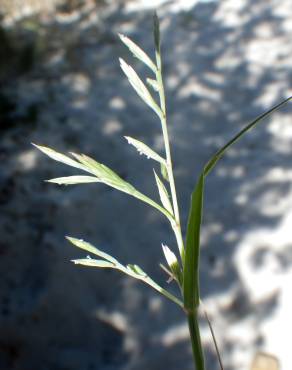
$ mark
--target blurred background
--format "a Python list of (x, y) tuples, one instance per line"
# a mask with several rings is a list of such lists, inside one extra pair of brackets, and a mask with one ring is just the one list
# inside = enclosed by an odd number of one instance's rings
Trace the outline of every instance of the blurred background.
[[(160, 126), (155, 116), (134, 93), (119, 68), (118, 57), (123, 56), (144, 77), (146, 69), (134, 60), (118, 39), (117, 31), (128, 35), (153, 56), (152, 25), (153, 10), (157, 9), (161, 20), (165, 80), (170, 131), (183, 226), (187, 219), (190, 197), (198, 172), (209, 157), (246, 123), (291, 94), (292, 62), (292, 2), (288, 0), (157, 1), (151, 0), (64, 0), (0, 0), (1, 25), (0, 30), (0, 213), (0, 370), (157, 370), (162, 368), (192, 370), (192, 359), (187, 326), (179, 309), (149, 288), (114, 271), (104, 271), (74, 266), (69, 260), (85, 255), (65, 241), (64, 235), (83, 238), (127, 263), (137, 263), (163, 286), (176, 291), (158, 264), (163, 261), (161, 242), (175, 248), (171, 230), (159, 213), (134, 199), (100, 185), (92, 184), (66, 188), (44, 183), (45, 179), (73, 174), (72, 170), (45, 157), (31, 146), (31, 142), (50, 146), (60, 151), (72, 151), (86, 153), (111, 167), (140, 190), (157, 199), (152, 173), (152, 163), (127, 144), (123, 136), (128, 135), (143, 141), (160, 152), (163, 148)], [(202, 233), (201, 272), (202, 297), (214, 326), (226, 370), (248, 370), (254, 354), (262, 350), (278, 357), (283, 369), (292, 369), (290, 334), (292, 263), (292, 105), (287, 105), (268, 119), (231, 149), (207, 180), (204, 220)], [(206, 322), (202, 320), (202, 331), (208, 370), (218, 370), (215, 352)]]

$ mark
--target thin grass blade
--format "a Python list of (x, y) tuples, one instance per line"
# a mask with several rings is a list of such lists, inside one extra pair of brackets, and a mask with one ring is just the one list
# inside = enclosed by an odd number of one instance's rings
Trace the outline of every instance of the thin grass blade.
[(154, 173), (157, 186), (158, 189), (161, 202), (164, 207), (169, 213), (173, 215), (173, 211), (169, 196), (167, 190), (162, 182), (154, 170)]
[(97, 177), (87, 176), (69, 176), (65, 177), (55, 178), (48, 180), (47, 181), (47, 182), (54, 183), (61, 185), (73, 185), (78, 184), (89, 183), (100, 182), (100, 181)]
[(107, 261), (101, 260), (97, 260), (89, 258), (86, 258), (82, 259), (78, 259), (70, 260), (75, 264), (76, 264), (93, 267), (104, 268), (115, 268), (115, 266), (111, 263)]
[(179, 284), (181, 287), (182, 279), (182, 274), (181, 270), (180, 265), (175, 254), (169, 249), (169, 247), (163, 244), (162, 243), (162, 247), (164, 255), (168, 265), (170, 268), (172, 272), (174, 278)]
[(185, 256), (183, 274), (183, 292), (185, 309), (189, 312), (194, 312), (199, 305), (200, 300), (199, 283), (199, 269), (200, 247), (200, 231), (202, 216), (203, 201), (204, 181), (204, 173), (202, 173), (192, 194), (191, 201), (191, 208), (189, 214), (186, 243)]
[(204, 179), (213, 168), (229, 147), (242, 137), (246, 133), (257, 125), (261, 121), (275, 111), (287, 103), (292, 100), (292, 96), (291, 96), (281, 102), (259, 116), (246, 126), (220, 149), (215, 154), (205, 165), (198, 182), (192, 195), (192, 198), (188, 221), (187, 234), (186, 248), (183, 273), (184, 277), (183, 286), (185, 306), (186, 309), (192, 311), (198, 307), (200, 294), (199, 289), (199, 261), (200, 249), (199, 245), (200, 239), (200, 228), (202, 216), (203, 197), (204, 187)]
[(131, 137), (125, 136), (125, 138), (128, 142), (130, 144), (134, 146), (140, 154), (144, 155), (148, 158), (150, 158), (160, 163), (165, 165), (166, 163), (165, 159), (163, 158), (153, 150), (145, 144)]
[(120, 64), (121, 68), (127, 77), (130, 83), (134, 89), (141, 98), (150, 108), (154, 110), (157, 115), (161, 118), (162, 114), (161, 110), (142, 81), (138, 75), (133, 68), (129, 65), (122, 59), (120, 57)]
[(83, 154), (70, 153), (78, 160), (78, 162), (50, 148), (34, 145), (40, 150), (53, 159), (73, 167), (79, 168), (96, 176), (96, 178), (88, 176), (77, 176), (58, 178), (49, 180), (49, 182), (54, 182), (60, 184), (71, 184), (79, 182), (101, 182), (120, 191), (130, 195), (150, 205), (158, 210), (166, 216), (170, 220), (172, 220), (172, 215), (157, 203), (145, 195), (140, 192), (134, 187), (123, 179), (111, 169), (104, 165), (97, 162), (93, 159)]
[(160, 53), (160, 30), (159, 19), (156, 12), (154, 13), (153, 22), (154, 37), (155, 47), (156, 51)]
[(112, 268), (120, 271), (132, 277), (142, 281), (153, 288), (172, 301), (178, 305), (183, 308), (182, 302), (176, 297), (172, 294), (161, 287), (146, 274), (138, 265), (132, 264), (125, 266), (118, 262), (115, 258), (111, 256), (106, 253), (99, 250), (89, 243), (82, 240), (70, 237), (65, 238), (77, 247), (81, 249), (85, 250), (98, 256), (104, 259), (100, 260), (89, 258), (75, 259), (71, 261), (76, 264), (85, 265), (85, 266), (105, 268)]
[(147, 275), (138, 265), (134, 264), (128, 264), (126, 268), (135, 274), (139, 276), (139, 278), (143, 277), (144, 279)]
[(206, 176), (210, 171), (211, 171), (216, 164), (218, 160), (222, 157), (227, 149), (240, 139), (243, 135), (254, 127), (259, 123), (265, 118), (278, 109), (287, 103), (292, 99), (292, 96), (289, 97), (273, 107), (259, 116), (246, 126), (220, 149), (216, 152), (214, 156), (210, 159), (206, 165), (204, 171)]
[(169, 182), (169, 179), (166, 165), (165, 164), (161, 164), (160, 169), (161, 174), (164, 179)]
[(73, 167), (84, 170), (85, 169), (83, 165), (77, 162), (69, 157), (50, 148), (45, 146), (35, 145), (37, 144), (32, 143), (36, 148), (45, 154), (49, 157), (54, 160), (70, 166)]
[(114, 179), (118, 181), (120, 178), (115, 172), (106, 166), (96, 161), (92, 158), (88, 156), (83, 154), (79, 154), (71, 152), (70, 154), (78, 160), (87, 170), (89, 172), (93, 174), (98, 178), (101, 180), (108, 179)]
[(151, 88), (156, 92), (159, 92), (159, 86), (156, 80), (155, 79), (147, 78), (146, 81)]
[(172, 213), (171, 213), (166, 209), (163, 207), (162, 207), (157, 203), (153, 201), (153, 200), (141, 193), (136, 190), (134, 194), (132, 194), (132, 195), (150, 205), (158, 210), (162, 213), (168, 218), (170, 222), (172, 222), (174, 221)]
[(72, 237), (66, 236), (66, 239), (70, 242), (75, 246), (90, 253), (94, 254), (110, 262), (115, 265), (120, 263), (115, 259), (115, 258), (108, 254), (98, 249), (91, 244), (81, 239), (74, 238)]
[(157, 69), (155, 65), (149, 56), (134, 42), (129, 38), (121, 34), (119, 34), (119, 36), (122, 42), (126, 45), (136, 58), (143, 62), (146, 66), (147, 65), (155, 74)]

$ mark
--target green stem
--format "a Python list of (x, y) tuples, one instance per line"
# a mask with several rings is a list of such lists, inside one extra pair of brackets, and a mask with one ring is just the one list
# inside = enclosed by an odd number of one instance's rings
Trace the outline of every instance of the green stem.
[(205, 364), (202, 346), (199, 327), (197, 309), (195, 312), (191, 312), (187, 314), (188, 320), (189, 329), (192, 346), (193, 357), (195, 365), (196, 370), (205, 370)]
[(161, 61), (160, 50), (156, 52), (157, 69), (156, 76), (157, 82), (159, 86), (159, 92), (160, 102), (162, 113), (161, 120), (162, 130), (164, 142), (166, 157), (166, 167), (169, 180), (170, 187), (171, 193), (171, 197), (173, 206), (175, 221), (172, 225), (176, 238), (181, 258), (184, 259), (184, 245), (181, 230), (180, 217), (177, 198), (172, 163), (169, 138), (167, 126), (165, 94), (162, 76), (162, 66)]

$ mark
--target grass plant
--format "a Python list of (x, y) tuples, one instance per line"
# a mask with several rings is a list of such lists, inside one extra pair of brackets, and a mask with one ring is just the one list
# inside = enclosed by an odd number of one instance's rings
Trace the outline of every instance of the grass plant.
[[(113, 257), (85, 241), (71, 237), (66, 238), (75, 246), (84, 250), (97, 258), (88, 257), (74, 260), (73, 263), (93, 267), (117, 269), (126, 274), (147, 284), (180, 307), (188, 322), (195, 368), (199, 370), (205, 370), (205, 363), (199, 328), (198, 313), (200, 302), (199, 264), (200, 260), (200, 233), (203, 210), (204, 187), (206, 178), (229, 147), (266, 117), (289, 101), (292, 97), (286, 99), (259, 116), (246, 126), (211, 157), (202, 170), (192, 193), (185, 239), (182, 234), (179, 207), (176, 190), (168, 132), (165, 94), (163, 80), (159, 24), (158, 17), (154, 15), (154, 32), (155, 60), (151, 59), (140, 47), (127, 37), (119, 34), (121, 40), (137, 59), (147, 67), (152, 76), (143, 82), (134, 69), (120, 58), (120, 66), (134, 89), (140, 97), (155, 113), (160, 121), (164, 142), (165, 154), (159, 154), (145, 144), (134, 138), (126, 137), (128, 143), (135, 147), (139, 153), (144, 155), (156, 162), (159, 166), (159, 174), (154, 169), (154, 176), (161, 203), (159, 204), (138, 190), (105, 165), (98, 162), (84, 154), (70, 153), (71, 157), (44, 146), (34, 145), (45, 154), (56, 161), (78, 169), (85, 174), (51, 179), (49, 182), (64, 185), (82, 184), (94, 182), (102, 183), (134, 197), (156, 209), (168, 220), (175, 236), (178, 250), (176, 254), (167, 245), (161, 245), (165, 256), (167, 267), (161, 264), (163, 268), (178, 286), (178, 296), (173, 294), (156, 283), (141, 267), (134, 264), (123, 265)], [(221, 369), (223, 368), (214, 334), (207, 316), (219, 360)]]

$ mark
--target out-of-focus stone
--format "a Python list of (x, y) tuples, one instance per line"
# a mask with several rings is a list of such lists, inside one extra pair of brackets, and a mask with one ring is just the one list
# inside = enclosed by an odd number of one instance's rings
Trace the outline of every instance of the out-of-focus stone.
[(278, 359), (274, 356), (266, 353), (257, 353), (255, 356), (251, 366), (251, 370), (280, 370), (280, 367)]

